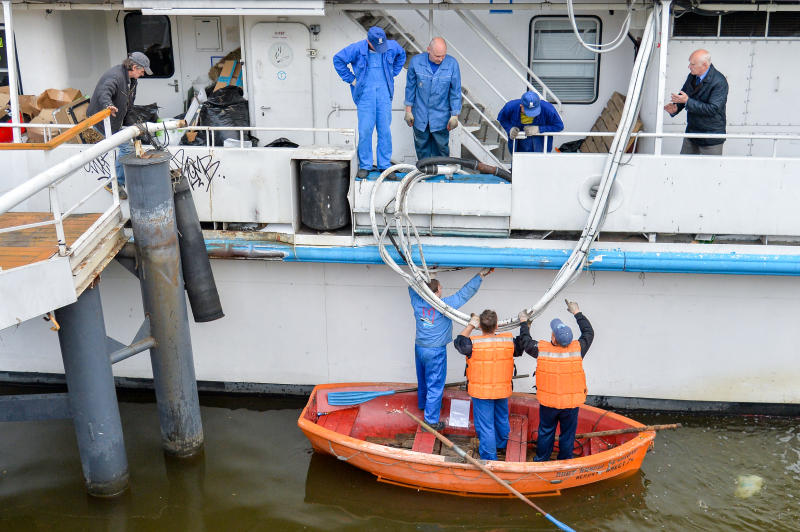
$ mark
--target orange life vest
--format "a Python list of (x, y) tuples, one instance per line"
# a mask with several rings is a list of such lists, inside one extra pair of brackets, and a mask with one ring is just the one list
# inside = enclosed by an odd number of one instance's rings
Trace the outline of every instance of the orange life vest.
[(573, 408), (584, 404), (587, 390), (584, 370), (582, 365), (581, 348), (580, 344), (576, 339), (565, 347), (554, 345), (549, 341), (541, 340), (538, 344), (539, 355), (537, 359), (536, 376), (537, 398), (540, 404), (548, 407), (560, 409)]
[(514, 346), (512, 333), (508, 332), (494, 334), (482, 335), (471, 338), (472, 344), (472, 355), (467, 361), (468, 394), (472, 397), (483, 399), (499, 399), (509, 397), (512, 392), (512, 382), (514, 364), (513, 360)]

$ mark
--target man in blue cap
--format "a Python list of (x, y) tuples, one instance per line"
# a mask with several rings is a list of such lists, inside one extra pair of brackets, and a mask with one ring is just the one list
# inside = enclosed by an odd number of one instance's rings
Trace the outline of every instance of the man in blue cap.
[(460, 69), (457, 61), (451, 56), (447, 55), (447, 45), (443, 38), (435, 37), (428, 46), (427, 53), (414, 56), (409, 63), (405, 93), (405, 122), (413, 128), (415, 148), (418, 160), (436, 156), (449, 156), (449, 132), (458, 125), (458, 119), (462, 106)]
[[(565, 460), (573, 457), (573, 449), (578, 420), (579, 407), (586, 401), (586, 384), (582, 361), (593, 341), (594, 331), (589, 321), (581, 312), (577, 303), (565, 300), (569, 312), (573, 314), (581, 332), (579, 340), (573, 340), (572, 330), (559, 319), (553, 319), (550, 323), (552, 333), (550, 341), (536, 341), (532, 349), (526, 349), (527, 353), (537, 359), (536, 376), (537, 399), (540, 403), (537, 448), (534, 461), (549, 461), (554, 446), (555, 430), (558, 423), (560, 430), (558, 460)], [(528, 320), (523, 311), (520, 315), (520, 321)]]
[(391, 165), (392, 144), (390, 127), (391, 121), (391, 107), (394, 90), (394, 79), (401, 71), (406, 59), (406, 54), (396, 41), (387, 39), (385, 32), (382, 28), (374, 26), (369, 28), (366, 39), (352, 44), (339, 51), (333, 58), (333, 63), (337, 73), (343, 81), (351, 85), (351, 94), (357, 107), (359, 141), (358, 146), (359, 169), (356, 177), (366, 178), (373, 165), (372, 138), (377, 125), (377, 167), (381, 172)]
[[(532, 91), (528, 91), (522, 95), (520, 99), (510, 100), (503, 108), (498, 115), (497, 119), (508, 134), (508, 145), (510, 153), (518, 152), (544, 152), (544, 139), (548, 138), (547, 151), (553, 151), (553, 137), (537, 136), (541, 133), (558, 132), (564, 130), (564, 124), (554, 106), (548, 102), (540, 99), (539, 95)], [(526, 138), (518, 140), (516, 139), (520, 131), (524, 131)]]
[[(414, 314), (416, 328), (415, 351), (416, 370), (418, 385), (418, 408), (424, 411), (424, 421), (437, 430), (444, 428), (444, 422), (439, 422), (440, 410), (447, 370), (447, 346), (452, 340), (452, 321), (430, 305), (410, 287), (408, 289)], [(445, 303), (457, 309), (464, 305), (478, 290), (484, 278), (492, 272), (494, 268), (484, 268), (457, 292), (442, 299)], [(428, 286), (440, 299), (442, 295), (442, 285), (438, 279), (430, 279)]]

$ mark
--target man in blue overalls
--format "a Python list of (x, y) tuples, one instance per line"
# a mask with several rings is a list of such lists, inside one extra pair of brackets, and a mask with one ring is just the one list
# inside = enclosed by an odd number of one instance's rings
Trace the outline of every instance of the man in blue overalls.
[[(498, 115), (498, 121), (506, 131), (508, 135), (508, 147), (510, 154), (515, 151), (524, 152), (544, 152), (544, 139), (548, 138), (547, 151), (553, 151), (553, 137), (538, 136), (539, 133), (558, 132), (564, 130), (564, 124), (554, 106), (546, 101), (542, 101), (534, 91), (528, 91), (519, 99), (508, 101)], [(521, 129), (528, 137), (519, 140), (515, 140)]]
[(451, 56), (447, 55), (447, 47), (443, 38), (437, 37), (432, 40), (427, 49), (427, 54), (419, 54), (413, 57), (409, 63), (405, 93), (405, 121), (413, 129), (416, 154), (419, 160), (435, 156), (449, 156), (449, 131), (457, 127), (462, 106), (460, 68), (457, 61)]
[(372, 138), (377, 125), (377, 167), (381, 171), (389, 167), (392, 151), (391, 130), (391, 107), (394, 90), (394, 79), (401, 71), (406, 59), (406, 52), (393, 40), (388, 40), (382, 28), (374, 26), (368, 29), (367, 39), (352, 44), (339, 51), (333, 58), (334, 67), (342, 80), (351, 85), (351, 93), (357, 108), (359, 138), (358, 143), (359, 170), (356, 177), (366, 178), (373, 165)]
[[(416, 328), (415, 355), (418, 386), (418, 408), (424, 411), (424, 421), (439, 431), (444, 427), (444, 423), (439, 421), (443, 393), (447, 370), (447, 360), (446, 347), (452, 340), (452, 321), (432, 307), (409, 286), (409, 293), (414, 314)], [(457, 309), (464, 305), (478, 290), (484, 278), (495, 269), (485, 268), (464, 285), (458, 292), (442, 299), (447, 304)], [(427, 285), (441, 300), (442, 284), (436, 279), (432, 279)]]

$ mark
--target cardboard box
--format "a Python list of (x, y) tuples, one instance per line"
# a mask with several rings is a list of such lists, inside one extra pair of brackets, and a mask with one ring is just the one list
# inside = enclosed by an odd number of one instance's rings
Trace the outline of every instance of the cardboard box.
[(223, 62), (222, 70), (213, 91), (218, 90), (223, 87), (230, 85), (233, 85), (241, 87), (243, 86), (242, 73), (242, 63), (238, 60), (231, 60)]
[[(57, 123), (53, 115), (58, 109), (50, 109), (46, 108), (39, 111), (41, 112), (28, 123), (33, 124), (50, 124)], [(27, 135), (28, 133), (28, 142), (34, 143), (45, 142), (45, 134), (46, 128), (28, 128)], [(52, 128), (50, 134), (50, 140), (59, 133), (59, 132)]]
[[(0, 93), (0, 119), (4, 118), (10, 110), (10, 95), (7, 93)], [(7, 112), (7, 107), (9, 108)]]
[(76, 99), (82, 96), (81, 92), (76, 89), (68, 88), (63, 90), (53, 89), (47, 89), (38, 96), (37, 101), (38, 108), (42, 110), (47, 109), (56, 109), (70, 103)]
[(37, 97), (34, 95), (19, 95), (18, 98), (19, 103), (20, 111), (24, 116), (25, 114), (28, 120), (29, 120), (35, 117), (39, 114), (41, 110), (37, 103)]
[[(78, 124), (87, 118), (87, 113), (89, 105), (89, 97), (83, 97), (59, 108), (54, 114), (56, 124)], [(92, 144), (104, 139), (102, 135), (94, 129), (90, 128), (66, 142), (76, 144)], [(62, 128), (58, 133), (66, 131)], [(52, 134), (56, 134), (55, 129)]]

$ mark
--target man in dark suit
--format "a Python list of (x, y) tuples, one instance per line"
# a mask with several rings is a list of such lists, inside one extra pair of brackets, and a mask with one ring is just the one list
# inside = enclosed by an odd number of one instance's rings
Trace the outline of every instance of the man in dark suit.
[[(679, 94), (671, 94), (671, 102), (663, 108), (673, 117), (685, 108), (687, 112), (687, 122), (686, 133), (713, 133), (722, 134), (726, 133), (726, 104), (728, 93), (727, 78), (712, 66), (709, 51), (700, 48), (690, 55), (688, 68), (690, 73)], [(684, 138), (680, 154), (721, 155), (724, 139), (716, 138)]]

